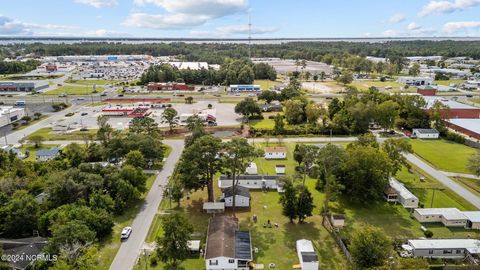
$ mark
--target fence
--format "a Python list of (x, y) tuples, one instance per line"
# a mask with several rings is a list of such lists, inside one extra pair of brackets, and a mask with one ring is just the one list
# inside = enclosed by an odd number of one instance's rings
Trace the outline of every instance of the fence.
[(350, 264), (353, 264), (353, 261), (351, 255), (348, 250), (343, 241), (336, 231), (332, 224), (331, 223), (329, 218), (327, 217), (329, 216), (324, 216), (324, 220), (323, 225), (330, 233), (333, 237)]

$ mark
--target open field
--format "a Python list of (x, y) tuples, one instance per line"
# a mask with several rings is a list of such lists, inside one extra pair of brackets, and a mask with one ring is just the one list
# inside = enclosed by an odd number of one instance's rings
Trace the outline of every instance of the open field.
[(475, 149), (461, 144), (443, 140), (425, 140), (415, 139), (417, 140), (409, 140), (414, 150), (415, 154), (419, 156), (441, 170), (453, 172), (466, 173), (470, 173), (467, 168), (468, 160), (476, 151)]
[(77, 84), (92, 85), (100, 85), (111, 84), (119, 82), (118, 80), (74, 80), (72, 81), (67, 81), (67, 83)]
[(260, 85), (260, 86), (262, 90), (269, 90), (269, 89), (274, 87), (274, 86), (279, 84), (279, 82), (278, 81), (262, 80), (256, 80), (252, 83), (255, 85)]
[(58, 133), (52, 131), (52, 128), (41, 128), (33, 133), (26, 137), (26, 140), (29, 140), (32, 136), (39, 135), (43, 137), (45, 141), (52, 141), (73, 140), (82, 140), (94, 138), (97, 131), (96, 129), (90, 129), (86, 131), (74, 131)]
[(465, 80), (440, 80), (438, 81), (434, 81), (434, 83), (439, 85), (448, 86), (451, 84), (461, 84), (465, 82)]
[[(85, 95), (92, 94), (93, 92), (93, 87), (91, 86), (85, 85), (87, 86), (61, 86), (58, 88), (44, 93), (44, 95), (58, 95), (62, 94), (73, 95)], [(104, 88), (100, 87), (96, 87), (96, 92), (98, 93), (103, 92)]]
[(355, 80), (349, 85), (357, 87), (360, 91), (366, 91), (371, 87), (384, 88), (388, 86), (392, 87), (391, 91), (390, 89), (389, 91), (398, 92), (409, 92), (409, 89), (405, 90), (403, 89), (403, 85), (397, 82), (393, 81), (388, 81), (382, 82), (378, 80)]
[(480, 104), (480, 98), (473, 98), (469, 99), (469, 101), (474, 102)]

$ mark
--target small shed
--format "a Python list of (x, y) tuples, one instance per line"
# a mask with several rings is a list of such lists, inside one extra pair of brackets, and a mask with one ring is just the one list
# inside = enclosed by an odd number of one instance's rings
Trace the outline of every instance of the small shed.
[(205, 202), (203, 205), (203, 210), (207, 213), (223, 213), (225, 210), (225, 203), (223, 202)]
[(287, 157), (287, 148), (285, 147), (265, 147), (264, 150), (264, 158), (267, 159), (286, 159)]
[(196, 253), (200, 251), (200, 245), (201, 241), (199, 240), (189, 240), (188, 242), (187, 240), (187, 245), (190, 251), (191, 252)]
[(246, 174), (251, 175), (256, 175), (258, 174), (258, 170), (257, 166), (255, 162), (250, 162), (248, 167), (246, 169)]
[[(248, 188), (246, 187), (240, 186), (236, 186), (235, 191), (235, 206), (238, 207), (250, 207), (250, 193)], [(223, 190), (223, 194), (221, 200), (225, 203), (225, 207), (232, 207), (233, 205), (233, 199), (234, 193), (232, 185), (231, 187), (228, 187)]]
[(332, 226), (339, 229), (344, 227), (345, 223), (345, 216), (342, 214), (331, 214), (331, 220)]
[(300, 263), (301, 267), (302, 270), (318, 270), (319, 268), (319, 262), (317, 254), (314, 249), (312, 242), (310, 240), (302, 239), (296, 241), (296, 245), (297, 253)]
[(415, 137), (421, 139), (438, 139), (440, 134), (439, 133), (436, 129), (413, 129), (412, 133), (412, 137)]
[(276, 165), (275, 167), (275, 171), (277, 175), (281, 175), (285, 174), (286, 166), (284, 165)]

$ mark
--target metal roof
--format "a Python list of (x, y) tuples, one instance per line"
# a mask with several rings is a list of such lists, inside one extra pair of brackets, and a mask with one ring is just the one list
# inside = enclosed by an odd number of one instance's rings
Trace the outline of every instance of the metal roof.
[(476, 133), (479, 134), (480, 134), (480, 119), (449, 119), (447, 121), (455, 125), (466, 129)]
[(248, 231), (237, 231), (235, 234), (235, 257), (236, 259), (247, 260), (252, 260), (252, 252), (251, 241), (250, 232)]
[[(250, 198), (250, 193), (248, 188), (238, 185), (237, 185), (235, 189), (235, 194), (241, 196), (245, 197)], [(233, 186), (231, 186), (224, 189), (223, 190), (224, 195), (227, 199), (227, 197), (232, 197), (233, 195)]]
[(435, 129), (414, 129), (411, 131), (415, 132), (415, 131), (422, 134), (439, 134), (439, 132)]
[(467, 218), (461, 211), (456, 208), (418, 208), (414, 211), (421, 215), (440, 215), (444, 217), (445, 219), (450, 220), (466, 220)]
[(468, 220), (472, 222), (480, 222), (480, 211), (463, 211), (462, 214), (465, 215)]
[(408, 244), (415, 249), (469, 249), (474, 249), (480, 247), (480, 241), (476, 239), (417, 239), (415, 240), (408, 240)]
[(397, 192), (402, 198), (410, 200), (414, 200), (412, 199), (418, 200), (418, 198), (412, 193), (401, 183), (394, 178), (390, 178), (389, 182), (391, 187), (397, 191)]

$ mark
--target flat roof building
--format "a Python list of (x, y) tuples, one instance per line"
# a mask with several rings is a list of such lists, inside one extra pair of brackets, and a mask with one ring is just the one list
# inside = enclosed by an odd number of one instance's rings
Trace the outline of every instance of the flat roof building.
[(444, 121), (447, 127), (448, 127), (458, 132), (465, 134), (465, 135), (475, 139), (480, 140), (480, 119), (449, 119)]
[(229, 90), (232, 92), (261, 92), (262, 90), (260, 86), (261, 85), (230, 85)]
[(412, 249), (412, 253), (413, 257), (437, 258), (454, 259), (461, 259), (466, 257), (470, 255), (478, 255), (480, 252), (480, 241), (476, 239), (417, 239), (415, 240), (408, 240), (408, 244)]
[(0, 81), (0, 91), (4, 91), (17, 92), (17, 91), (26, 92), (37, 91), (45, 89), (49, 87), (49, 85), (48, 81), (38, 80), (40, 81)]

